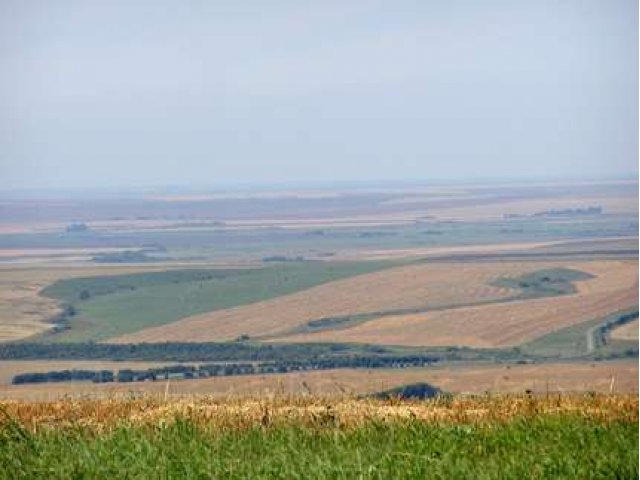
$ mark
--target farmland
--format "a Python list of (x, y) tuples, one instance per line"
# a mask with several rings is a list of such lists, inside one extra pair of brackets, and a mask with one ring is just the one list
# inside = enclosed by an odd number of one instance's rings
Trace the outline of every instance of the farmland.
[(179, 269), (161, 272), (140, 273), (103, 277), (86, 277), (60, 281), (42, 290), (44, 295), (74, 306), (75, 314), (67, 319), (69, 329), (53, 336), (43, 337), (43, 340), (67, 341), (100, 340), (149, 327), (169, 323), (191, 315), (255, 302), (309, 288), (319, 284), (384, 268), (392, 264), (388, 262), (294, 262), (256, 268)]
[[(433, 346), (464, 345), (480, 347), (517, 345), (562, 327), (602, 317), (615, 311), (637, 304), (637, 262), (602, 262), (572, 264), (535, 262), (456, 263), (429, 263), (404, 266), (329, 283), (297, 293), (245, 306), (190, 317), (175, 323), (146, 330), (111, 340), (118, 342), (156, 342), (171, 339), (178, 341), (230, 340), (242, 335), (286, 342), (344, 342), (415, 346)], [(575, 281), (577, 293), (550, 298), (518, 300), (518, 289), (502, 280), (561, 266), (591, 274), (595, 277)], [(315, 332), (294, 333), (297, 329), (322, 320), (337, 327)], [(294, 330), (289, 335), (279, 336), (288, 330)]]
[(342, 340), (346, 342), (377, 343), (412, 346), (463, 345), (478, 347), (501, 347), (518, 345), (560, 328), (602, 317), (618, 309), (626, 308), (637, 304), (637, 262), (595, 262), (581, 264), (576, 268), (594, 275), (593, 279), (576, 283), (578, 292), (574, 295), (474, 306), (466, 306), (424, 313), (387, 316), (342, 330), (293, 335), (279, 339), (294, 342), (309, 341), (313, 342)]
[(636, 321), (621, 326), (614, 329), (611, 333), (611, 338), (615, 340), (630, 341), (638, 341), (638, 336), (639, 324), (638, 320), (634, 320)]
[(638, 2), (590, 0), (530, 2), (300, 2), (0, 0), (0, 480), (213, 480), (224, 479), (415, 480), (640, 479), (640, 215), (638, 165)]
[[(490, 286), (490, 282), (506, 269), (501, 266), (473, 271), (473, 267), (462, 267), (452, 270), (449, 265), (411, 265), (328, 283), (296, 293), (241, 307), (195, 316), (167, 326), (144, 331), (112, 340), (125, 343), (144, 341), (160, 341), (167, 338), (185, 341), (193, 340), (197, 337), (200, 341), (233, 339), (242, 334), (253, 336), (268, 335), (303, 325), (310, 321), (322, 318), (405, 308), (423, 308), (427, 305), (445, 306), (459, 302), (470, 302), (476, 298), (499, 299), (512, 294), (509, 288)], [(510, 267), (519, 273), (523, 268), (514, 265)]]
[(200, 478), (204, 477), (245, 478), (341, 478), (423, 478), (427, 476), (489, 478), (600, 478), (612, 475), (622, 479), (637, 477), (638, 407), (637, 396), (560, 396), (547, 397), (516, 396), (437, 399), (425, 402), (344, 398), (328, 400), (321, 397), (211, 400), (206, 399), (171, 402), (150, 399), (64, 402), (39, 404), (3, 403), (4, 416), (0, 422), (0, 475), (4, 478), (66, 478), (72, 475), (101, 479), (125, 472), (132, 477)]
[[(15, 342), (2, 349), (4, 383), (19, 374), (43, 374), (57, 383), (1, 386), (3, 398), (47, 399), (66, 394), (106, 396), (140, 392), (172, 396), (233, 393), (260, 394), (280, 388), (292, 393), (336, 394), (342, 389), (363, 394), (423, 380), (451, 392), (545, 390), (608, 391), (615, 370), (615, 391), (637, 391), (636, 372), (637, 345), (632, 342), (637, 308), (637, 184), (630, 182), (549, 185), (400, 186), (378, 189), (162, 194), (135, 196), (118, 201), (96, 198), (85, 202), (74, 198), (21, 201), (5, 200), (0, 225), (0, 339)], [(65, 384), (63, 372), (131, 371), (142, 372), (172, 364), (191, 364), (255, 362), (250, 376), (242, 368), (194, 379), (172, 377), (168, 390), (164, 381), (95, 383), (79, 381)], [(428, 366), (420, 367), (402, 358), (422, 358)]]

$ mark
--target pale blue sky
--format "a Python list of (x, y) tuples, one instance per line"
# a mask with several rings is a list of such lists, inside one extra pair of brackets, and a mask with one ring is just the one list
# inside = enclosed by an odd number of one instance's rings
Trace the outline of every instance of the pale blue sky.
[(517, 177), (609, 177), (638, 174), (638, 0), (416, 1), (162, 1), (45, 1), (1, 0), (0, 5), (0, 188), (157, 185), (178, 184), (213, 187), (236, 182), (309, 182)]

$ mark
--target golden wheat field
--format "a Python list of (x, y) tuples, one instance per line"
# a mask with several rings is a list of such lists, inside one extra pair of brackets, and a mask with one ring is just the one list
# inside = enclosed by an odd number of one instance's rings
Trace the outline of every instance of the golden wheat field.
[(87, 397), (102, 398), (118, 395), (154, 394), (173, 398), (197, 395), (208, 395), (213, 397), (284, 394), (289, 395), (313, 395), (334, 396), (368, 394), (411, 383), (426, 382), (448, 392), (475, 394), (487, 392), (500, 393), (532, 391), (537, 392), (638, 392), (638, 362), (633, 360), (611, 362), (530, 364), (526, 365), (505, 365), (489, 364), (398, 369), (343, 369), (289, 373), (284, 374), (232, 376), (189, 380), (96, 384), (86, 382), (21, 385), (0, 385), (0, 399), (11, 400), (46, 401), (58, 399), (62, 397), (75, 398)]
[[(252, 304), (188, 317), (170, 324), (146, 329), (109, 340), (114, 343), (156, 342), (169, 340), (190, 342), (233, 340), (244, 333), (252, 337), (281, 335), (310, 321), (323, 318), (402, 309), (442, 309), (482, 302), (501, 300), (516, 294), (515, 290), (489, 285), (494, 279), (507, 276), (513, 277), (546, 268), (566, 266), (564, 262), (487, 262), (483, 263), (429, 263), (400, 267), (331, 282), (299, 292)], [(625, 277), (619, 286), (612, 278), (623, 270), (627, 272), (631, 267), (623, 268), (616, 263), (594, 263), (591, 269), (604, 275), (591, 290), (606, 287), (610, 293), (612, 280), (619, 289), (634, 284)], [(358, 339), (343, 339), (342, 335), (353, 333), (350, 329), (326, 333), (327, 337), (320, 335), (317, 341), (361, 341)], [(316, 341), (315, 336), (296, 335), (280, 338), (287, 341)], [(392, 343), (393, 337), (386, 333), (370, 343)], [(573, 266), (579, 270), (587, 263)], [(465, 344), (456, 339), (452, 344)], [(419, 337), (419, 342), (425, 341), (424, 335)], [(364, 327), (377, 322), (368, 322)]]
[(597, 261), (563, 265), (595, 275), (592, 279), (576, 282), (577, 293), (571, 295), (455, 308), (423, 313), (386, 316), (344, 329), (291, 335), (280, 337), (276, 341), (297, 342), (345, 342), (415, 346), (444, 346), (501, 347), (516, 346), (550, 332), (576, 324), (600, 318), (615, 312), (638, 304), (638, 263), (634, 261)]

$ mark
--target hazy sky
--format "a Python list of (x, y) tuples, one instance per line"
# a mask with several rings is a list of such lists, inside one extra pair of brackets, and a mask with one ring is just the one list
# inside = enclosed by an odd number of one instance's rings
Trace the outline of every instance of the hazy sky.
[(607, 177), (638, 174), (638, 0), (520, 0), (312, 1), (126, 0), (122, 1), (0, 0), (0, 188), (186, 184), (215, 186), (228, 183), (356, 180), (582, 176)]

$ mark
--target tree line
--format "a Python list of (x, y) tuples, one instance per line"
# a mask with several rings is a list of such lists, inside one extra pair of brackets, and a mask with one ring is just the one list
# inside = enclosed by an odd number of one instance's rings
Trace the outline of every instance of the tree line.
[(152, 381), (173, 378), (188, 379), (221, 376), (250, 375), (284, 373), (300, 371), (338, 369), (339, 368), (403, 368), (427, 366), (440, 361), (437, 357), (422, 355), (404, 355), (400, 356), (358, 357), (339, 357), (319, 359), (297, 360), (255, 363), (220, 363), (197, 365), (176, 365), (152, 368), (144, 370), (122, 369), (116, 372), (109, 370), (69, 370), (26, 373), (18, 374), (13, 377), (12, 384), (18, 384), (79, 381), (91, 381), (96, 383), (117, 382)]
[(616, 316), (610, 319), (597, 328), (594, 333), (594, 340), (597, 348), (598, 347), (605, 345), (609, 342), (609, 336), (611, 331), (615, 328), (635, 320), (638, 318), (640, 312), (636, 311)]

